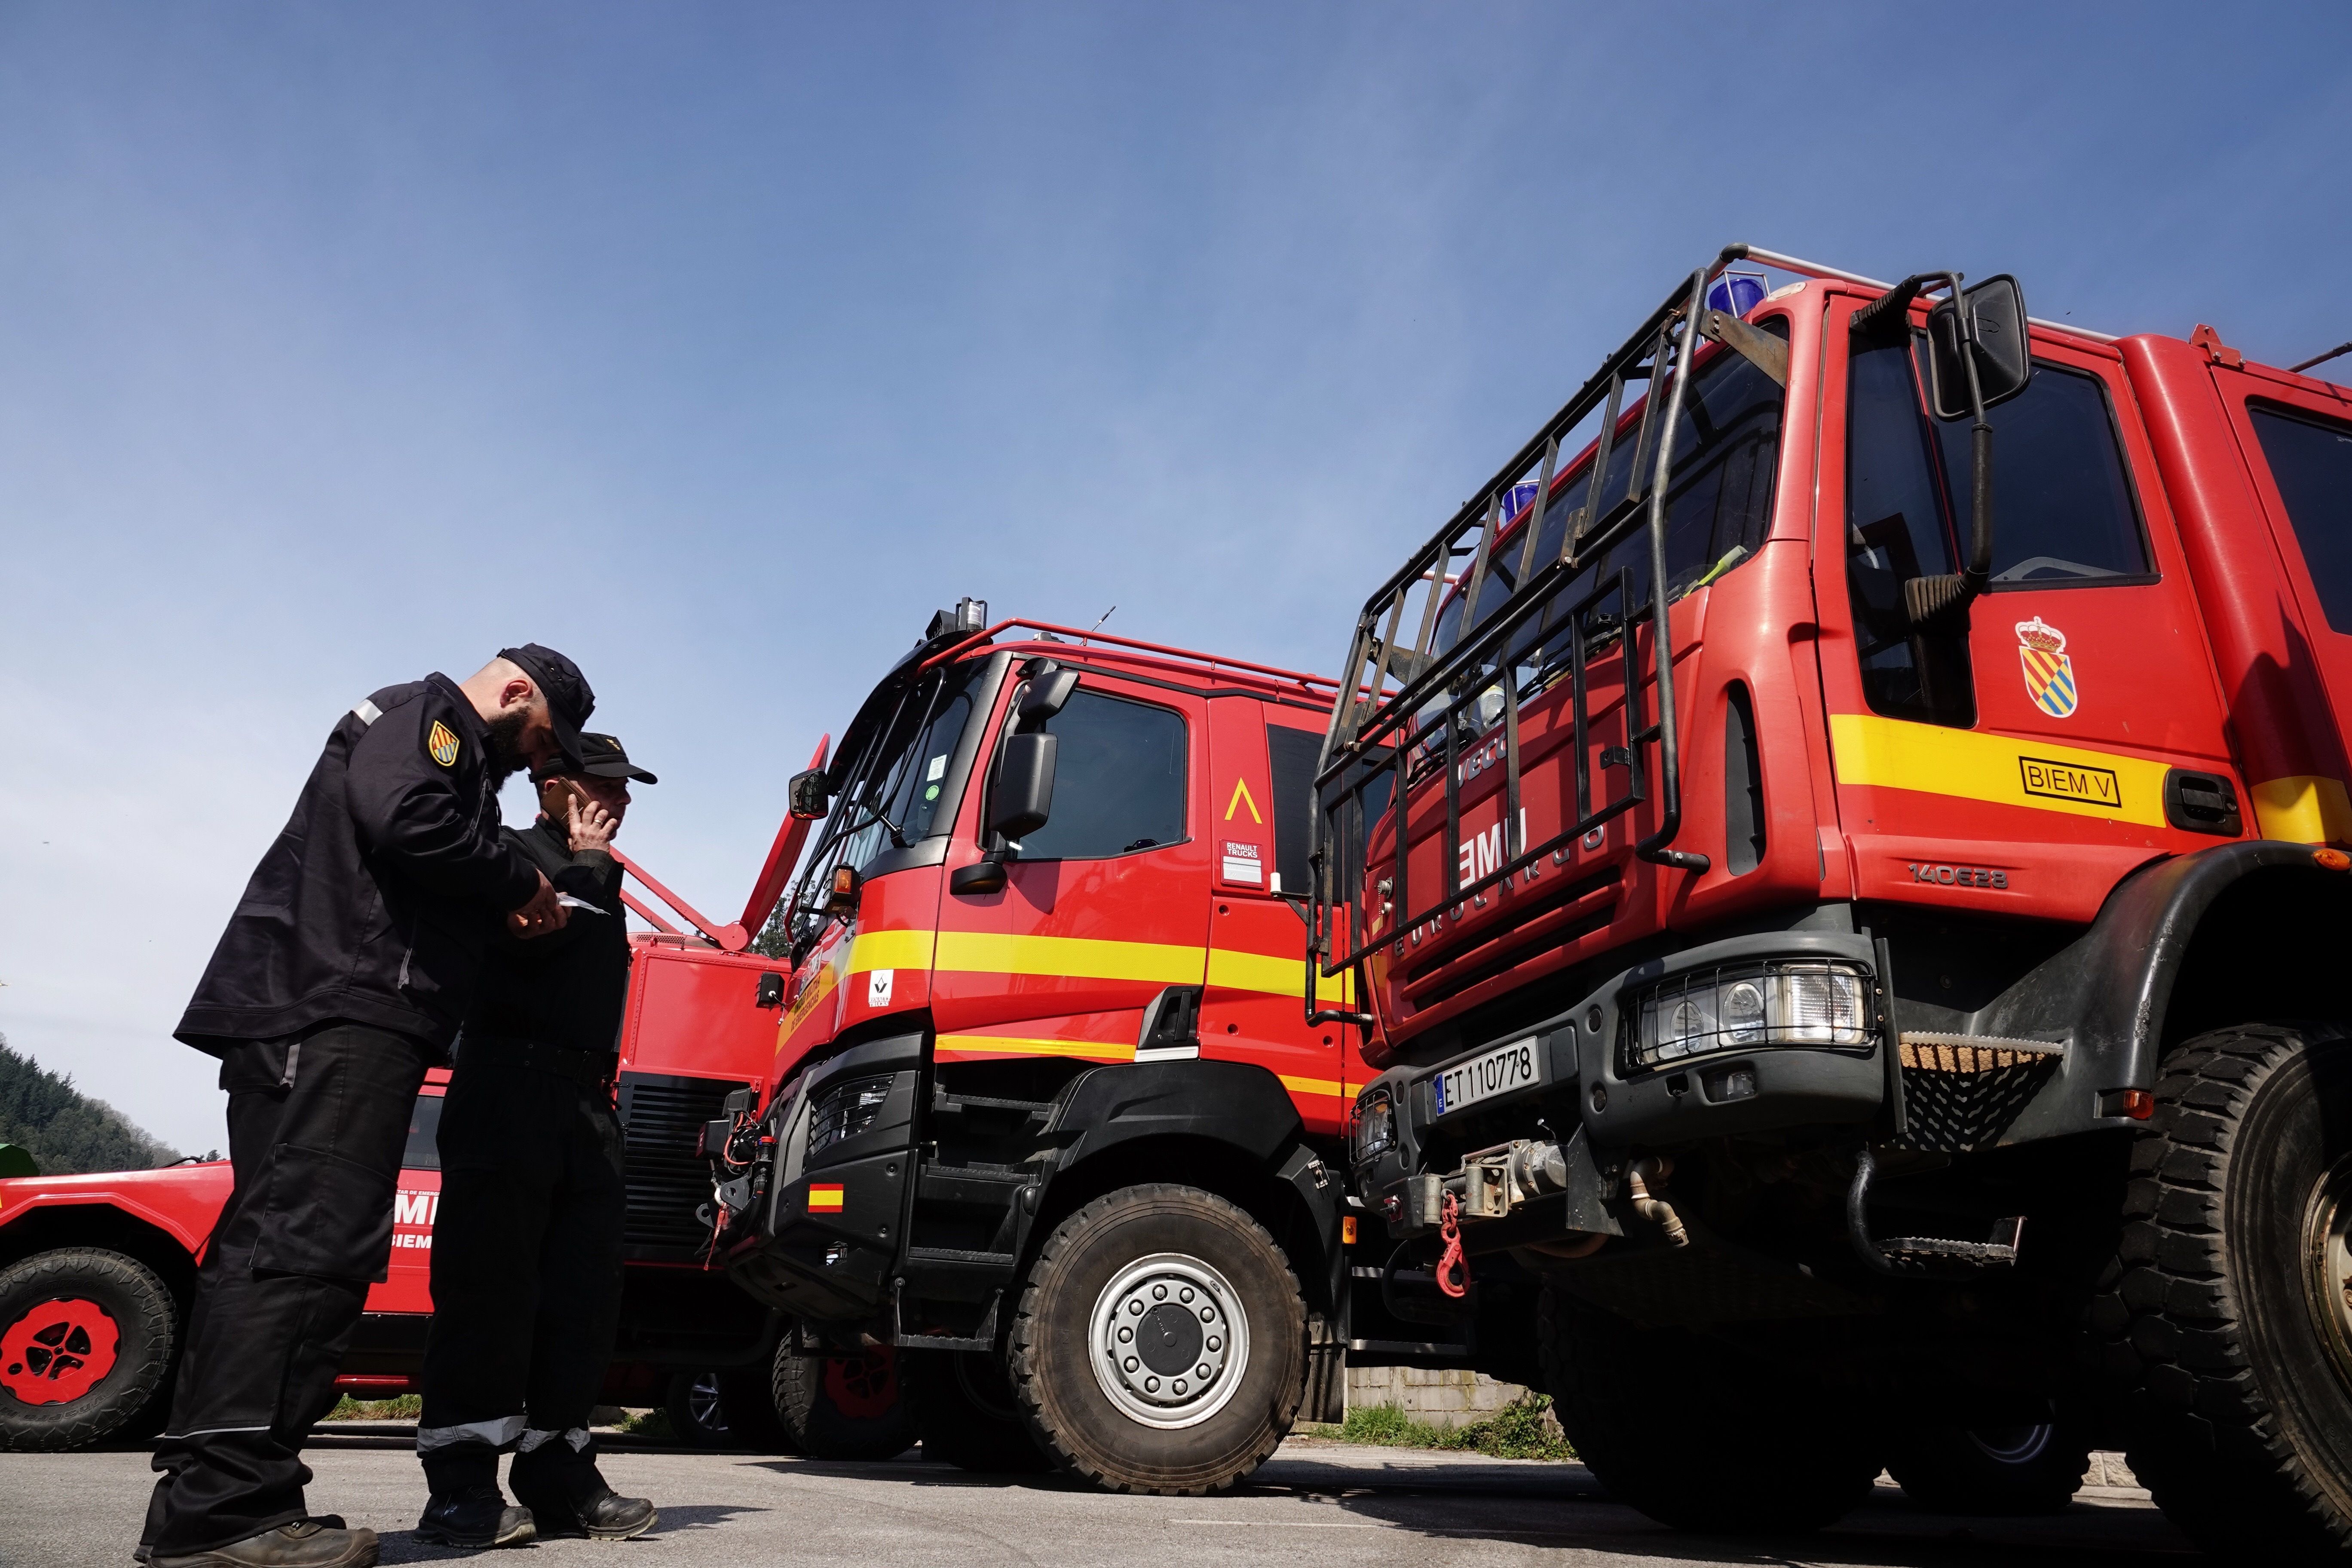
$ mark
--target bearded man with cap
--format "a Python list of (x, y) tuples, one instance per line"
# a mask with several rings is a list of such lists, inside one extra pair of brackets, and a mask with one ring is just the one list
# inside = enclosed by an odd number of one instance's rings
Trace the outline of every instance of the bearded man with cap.
[[(649, 1500), (617, 1496), (600, 1474), (589, 1417), (603, 1385), (620, 1308), (625, 1197), (623, 1138), (614, 1112), (614, 1087), (631, 957), (621, 896), (621, 868), (608, 850), (631, 802), (629, 782), (656, 783), (611, 735), (583, 733), (577, 755), (536, 772), (543, 811), (533, 826), (504, 837), (573, 904), (569, 926), (546, 939), (502, 938), (493, 945), (461, 1034), (437, 1136), (442, 1176), (430, 1276), (435, 1310), (425, 1362), (417, 1447), (429, 1490), (419, 1539), (476, 1549), (562, 1534), (618, 1541), (644, 1533), (658, 1520)], [(509, 1480), (518, 1506), (509, 1506), (499, 1488), (499, 1453), (515, 1449)]]
[(567, 924), (552, 881), (501, 834), (498, 790), (513, 771), (576, 755), (594, 696), (574, 664), (532, 643), (502, 653), (462, 684), (441, 674), (373, 692), (336, 723), (286, 826), (254, 871), (175, 1034), (221, 1060), (234, 1181), (202, 1264), (140, 1555), (155, 1568), (365, 1568), (378, 1560), (375, 1535), (306, 1511), (301, 1445), (336, 1399), (334, 1381), (372, 1282), (383, 1279), (391, 1248), (394, 1196), (415, 1099), (427, 1068), (442, 1061), (472, 999), (485, 951), (502, 923), (514, 937), (544, 939)]

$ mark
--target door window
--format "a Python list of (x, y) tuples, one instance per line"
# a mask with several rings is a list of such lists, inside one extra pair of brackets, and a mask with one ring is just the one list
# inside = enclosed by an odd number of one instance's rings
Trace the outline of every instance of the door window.
[(2352, 632), (2352, 429), (2255, 404), (2247, 410), (2298, 543), (2326, 622), (2335, 632)]
[(420, 1094), (414, 1102), (411, 1121), (402, 1164), (404, 1170), (438, 1170), (437, 1131), (444, 1101), (441, 1095)]
[(1911, 578), (1956, 571), (1954, 552), (1932, 442), (1910, 355), (1900, 340), (1857, 350), (1850, 359), (1846, 551), (1848, 586), (1864, 697), (1874, 710), (1893, 717), (1962, 726), (1974, 723), (1974, 701), (1965, 647), (1957, 638), (1915, 635), (1904, 608), (1902, 583)]
[(1266, 726), (1277, 878), (1274, 891), (1304, 898), (1310, 889), (1309, 841), (1314, 808), (1314, 783), (1323, 739), (1318, 732), (1278, 724)]
[[(1926, 339), (1856, 348), (1849, 365), (1847, 558), (1849, 591), (1865, 698), (1875, 712), (1960, 727), (1974, 723), (1974, 700), (1964, 642), (1955, 636), (1916, 636), (1903, 606), (1903, 584), (1910, 578), (1958, 572), (1969, 522), (1972, 418), (1932, 420), (1924, 399)], [(2039, 360), (2027, 391), (1987, 414), (1994, 433), (1992, 592), (2156, 582), (2106, 388), (2094, 374)]]
[(1080, 689), (1045, 728), (1058, 739), (1051, 819), (1017, 847), (1024, 859), (1105, 858), (1181, 841), (1185, 837), (1186, 728), (1182, 716), (1171, 710)]
[[(2095, 375), (2039, 361), (2025, 392), (1987, 414), (1994, 433), (1994, 547), (1991, 574), (1994, 590), (2155, 580), (2105, 384)], [(1972, 419), (1936, 421), (1950, 515), (1967, 524)], [(1923, 361), (1927, 350), (1923, 337), (1918, 352)]]

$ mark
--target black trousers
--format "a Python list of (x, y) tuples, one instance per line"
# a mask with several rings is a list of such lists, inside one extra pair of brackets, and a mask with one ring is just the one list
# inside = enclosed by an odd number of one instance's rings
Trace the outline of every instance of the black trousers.
[(566, 1485), (593, 1470), (596, 1453), (587, 1426), (611, 1356), (620, 1302), (625, 1192), (623, 1142), (608, 1088), (547, 1072), (462, 1043), (439, 1127), (442, 1181), (431, 1267), (435, 1311), (425, 1361), (418, 1449), (433, 1493), (496, 1483), (499, 1451), (517, 1446), (515, 1489), (522, 1493), (526, 1469)]
[(152, 1460), (161, 1476), (150, 1501), (143, 1541), (162, 1556), (202, 1552), (306, 1516), (303, 1489), (313, 1477), (299, 1455), (310, 1429), (336, 1402), (335, 1378), (372, 1282), (384, 1278), (391, 1247), (394, 1199), (413, 1108), (431, 1053), (420, 1041), (374, 1026), (335, 1022), (292, 1040), (238, 1043), (225, 1055), (219, 1083), (229, 1093), (228, 1131), (235, 1185), (214, 1229), (198, 1278), (169, 1425)]

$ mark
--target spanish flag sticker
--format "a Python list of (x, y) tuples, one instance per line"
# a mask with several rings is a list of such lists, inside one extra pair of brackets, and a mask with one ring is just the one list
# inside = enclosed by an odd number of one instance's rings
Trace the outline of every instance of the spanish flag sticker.
[(446, 768), (453, 766), (458, 755), (459, 740), (442, 721), (436, 720), (431, 726), (426, 740), (426, 748), (431, 758), (438, 764)]
[(840, 1212), (844, 1205), (844, 1187), (838, 1184), (812, 1184), (808, 1191), (807, 1208), (810, 1213)]

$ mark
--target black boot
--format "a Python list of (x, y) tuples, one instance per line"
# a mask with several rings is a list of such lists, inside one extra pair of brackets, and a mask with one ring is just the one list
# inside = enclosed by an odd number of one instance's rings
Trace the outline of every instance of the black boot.
[[(321, 1531), (366, 1535), (372, 1544), (375, 1539), (372, 1531), (349, 1532), (345, 1521), (341, 1515), (313, 1516), (296, 1524), (307, 1523)], [(133, 1551), (133, 1559), (140, 1563), (149, 1563), (153, 1556), (152, 1545), (143, 1539)], [(290, 1541), (305, 1539), (299, 1535), (287, 1538)], [(180, 1562), (182, 1558), (167, 1558), (166, 1562)], [(281, 1526), (275, 1529), (282, 1531), (292, 1527)]]
[(223, 1546), (184, 1554), (152, 1554), (147, 1560), (152, 1568), (373, 1568), (378, 1560), (378, 1541), (373, 1531), (342, 1529), (339, 1519), (331, 1529), (320, 1521), (296, 1521)]
[(572, 1536), (612, 1541), (631, 1539), (651, 1530), (658, 1521), (658, 1515), (649, 1500), (621, 1497), (600, 1479), (593, 1490), (582, 1496), (533, 1494), (532, 1514), (541, 1524), (541, 1534), (550, 1537)]
[(534, 1515), (528, 1507), (509, 1507), (495, 1485), (433, 1494), (416, 1529), (418, 1540), (455, 1547), (487, 1548), (528, 1542), (535, 1536)]
[(516, 1454), (508, 1479), (517, 1500), (530, 1507), (542, 1536), (583, 1536), (603, 1540), (625, 1540), (642, 1534), (656, 1523), (658, 1516), (648, 1500), (619, 1497), (605, 1481), (598, 1468), (593, 1438), (583, 1431), (581, 1447), (572, 1449), (567, 1437), (552, 1435), (528, 1451)]

